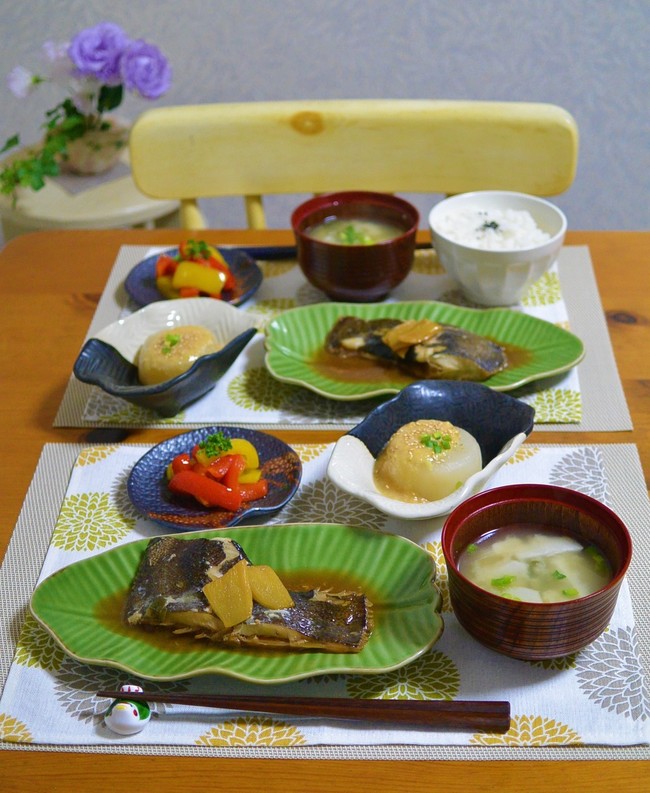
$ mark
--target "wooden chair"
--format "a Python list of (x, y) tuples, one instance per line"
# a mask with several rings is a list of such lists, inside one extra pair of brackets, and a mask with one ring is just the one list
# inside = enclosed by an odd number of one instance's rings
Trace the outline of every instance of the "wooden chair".
[(564, 191), (573, 183), (577, 162), (578, 136), (576, 122), (565, 109), (545, 103), (415, 100), (305, 100), (164, 107), (146, 111), (134, 123), (130, 138), (130, 156), (134, 180), (140, 191), (155, 199), (181, 199), (181, 225), (188, 229), (206, 228), (196, 200), (200, 198), (243, 195), (249, 228), (266, 228), (262, 198), (263, 194), (314, 193), (359, 189), (387, 192), (452, 194), (481, 189), (505, 189), (552, 197)]

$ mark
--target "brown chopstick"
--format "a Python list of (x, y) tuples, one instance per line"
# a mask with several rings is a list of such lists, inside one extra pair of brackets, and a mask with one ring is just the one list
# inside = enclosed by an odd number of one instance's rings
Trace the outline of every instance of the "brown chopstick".
[(404, 726), (423, 727), (440, 730), (507, 732), (510, 726), (510, 704), (506, 701), (468, 701), (372, 700), (314, 697), (271, 697), (168, 693), (137, 693), (102, 690), (96, 696), (114, 699), (128, 699), (153, 703), (163, 703), (300, 716), (388, 723)]

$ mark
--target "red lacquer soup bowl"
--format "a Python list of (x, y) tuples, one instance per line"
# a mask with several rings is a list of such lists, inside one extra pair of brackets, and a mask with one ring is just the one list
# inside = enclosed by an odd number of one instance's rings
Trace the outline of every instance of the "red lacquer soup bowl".
[[(607, 628), (617, 600), (620, 587), (632, 556), (632, 539), (622, 520), (610, 509), (597, 500), (574, 490), (542, 484), (522, 484), (489, 489), (463, 502), (448, 517), (442, 530), (442, 549), (447, 566), (451, 605), (460, 624), (480, 643), (500, 653), (522, 660), (541, 660), (555, 658), (580, 650), (592, 642)], [(610, 581), (591, 594), (557, 602), (529, 602), (495, 594), (475, 584), (459, 571), (458, 559), (467, 548), (488, 533), (521, 524), (543, 527), (572, 537), (585, 546), (595, 546), (609, 563), (612, 572)]]
[[(334, 301), (373, 302), (384, 299), (412, 270), (419, 216), (417, 209), (407, 201), (393, 195), (366, 191), (345, 191), (315, 197), (298, 206), (292, 214), (291, 223), (296, 240), (298, 263), (308, 281)], [(387, 238), (369, 236), (364, 242), (355, 229), (377, 224), (389, 229)], [(316, 237), (317, 229), (334, 222), (342, 233), (322, 239)], [(345, 231), (352, 232), (352, 236), (346, 236)]]

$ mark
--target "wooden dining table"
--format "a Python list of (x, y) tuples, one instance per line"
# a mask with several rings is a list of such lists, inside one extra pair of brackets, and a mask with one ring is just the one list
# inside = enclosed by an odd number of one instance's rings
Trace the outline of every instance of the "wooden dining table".
[[(47, 443), (81, 443), (101, 437), (101, 431), (52, 425), (71, 373), (115, 259), (122, 245), (176, 245), (188, 235), (180, 229), (158, 230), (91, 230), (34, 232), (12, 239), (0, 253), (0, 362), (2, 393), (0, 404), (1, 469), (0, 528), (0, 555), (4, 556), (43, 447)], [(393, 791), (515, 791), (650, 790), (650, 759), (588, 760), (563, 759), (559, 760), (432, 760), (284, 759), (98, 753), (12, 748), (0, 752), (0, 785), (3, 791), (102, 791), (128, 785), (129, 789), (153, 787), (158, 791), (202, 791), (210, 789), (249, 791), (321, 791), (348, 793), (359, 790)], [(650, 301), (647, 285), (647, 269), (650, 258), (650, 232), (570, 231), (565, 244), (588, 246), (622, 385), (632, 419), (633, 430), (615, 432), (533, 431), (534, 443), (636, 444), (648, 487), (650, 463)], [(213, 243), (251, 245), (293, 244), (290, 231), (207, 230), (200, 236)], [(329, 442), (342, 434), (335, 430), (296, 430), (269, 431), (289, 442)], [(137, 428), (124, 431), (122, 438), (132, 443), (155, 443), (178, 432), (172, 429)]]

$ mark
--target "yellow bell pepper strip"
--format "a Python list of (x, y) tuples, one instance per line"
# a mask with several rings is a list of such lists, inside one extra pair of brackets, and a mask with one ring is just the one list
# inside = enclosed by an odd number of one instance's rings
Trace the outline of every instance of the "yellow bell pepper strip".
[(187, 470), (174, 475), (168, 484), (169, 489), (175, 494), (192, 497), (204, 506), (210, 508), (219, 508), (229, 511), (236, 512), (241, 506), (242, 500), (240, 491), (231, 489), (209, 477)]
[(232, 438), (231, 441), (230, 451), (229, 453), (242, 455), (246, 461), (246, 469), (259, 469), (259, 457), (255, 446), (248, 440), (241, 438)]
[(172, 275), (164, 275), (156, 278), (156, 287), (163, 297), (170, 299), (175, 299), (179, 297), (179, 292), (172, 286)]
[(246, 468), (239, 476), (239, 484), (252, 484), (257, 482), (262, 478), (262, 473), (260, 468)]
[(232, 272), (221, 256), (219, 256), (219, 260), (213, 257), (210, 257), (209, 262), (209, 266), (219, 271), (223, 274), (225, 279), (223, 287), (224, 292), (234, 289), (236, 285), (236, 281)]
[(179, 290), (185, 287), (192, 287), (211, 296), (219, 296), (224, 286), (226, 279), (225, 275), (219, 270), (214, 269), (197, 262), (187, 261), (180, 262), (173, 275), (172, 280), (172, 286)]
[[(178, 255), (161, 254), (156, 261), (156, 284), (158, 289), (165, 298), (191, 297), (205, 295), (218, 299), (223, 298), (223, 291), (232, 291), (236, 286), (236, 281), (227, 263), (221, 253), (213, 246), (203, 241), (189, 240), (180, 243)], [(196, 268), (203, 267), (203, 271)], [(176, 275), (180, 268), (180, 275)], [(192, 268), (186, 267), (193, 264)]]

